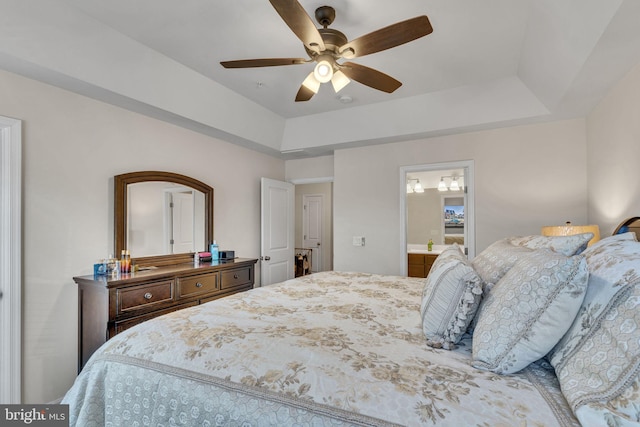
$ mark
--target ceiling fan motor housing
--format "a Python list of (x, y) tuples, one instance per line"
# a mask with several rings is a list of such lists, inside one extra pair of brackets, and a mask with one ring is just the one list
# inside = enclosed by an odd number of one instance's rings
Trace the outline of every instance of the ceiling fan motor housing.
[[(329, 53), (337, 59), (342, 56), (339, 52), (339, 48), (348, 42), (347, 38), (342, 32), (332, 29), (324, 28), (318, 30), (322, 38), (325, 45), (325, 50), (319, 54), (323, 54)], [(305, 46), (306, 51), (311, 58), (315, 58), (319, 53), (314, 51), (310, 50)]]
[(322, 6), (317, 8), (315, 12), (315, 17), (318, 23), (324, 27), (331, 25), (335, 18), (335, 9), (330, 6)]

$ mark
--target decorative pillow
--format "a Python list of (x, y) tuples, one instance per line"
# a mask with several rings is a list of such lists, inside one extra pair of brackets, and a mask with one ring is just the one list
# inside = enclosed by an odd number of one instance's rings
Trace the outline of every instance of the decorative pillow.
[(549, 236), (535, 235), (520, 237), (514, 237), (509, 239), (512, 244), (519, 246), (523, 246), (532, 249), (550, 248), (554, 251), (565, 255), (570, 256), (582, 253), (587, 247), (589, 241), (595, 236), (591, 232), (567, 236)]
[(636, 241), (635, 233), (629, 232), (605, 238), (597, 242), (584, 251), (590, 276), (587, 292), (581, 308), (569, 330), (548, 356), (557, 374), (563, 393), (579, 420), (585, 425), (603, 424), (610, 425), (623, 425), (638, 419), (637, 403), (640, 398), (638, 367), (640, 356), (640, 306), (640, 243)]
[(492, 289), (480, 308), (473, 334), (473, 366), (502, 374), (514, 373), (546, 355), (562, 337), (571, 324), (583, 300), (588, 280), (588, 274), (585, 259), (581, 256), (568, 257), (548, 249), (538, 249), (519, 260)]
[(464, 333), (476, 312), (482, 295), (482, 281), (456, 243), (441, 253), (435, 261), (425, 282), (421, 304), (421, 312), (423, 331), (429, 346), (438, 348), (453, 349)]
[(517, 246), (510, 243), (508, 239), (502, 239), (493, 243), (474, 258), (471, 263), (475, 270), (485, 283), (485, 291), (488, 291), (508, 270), (522, 257), (532, 252), (532, 250), (523, 246)]
[(636, 423), (640, 414), (637, 407), (640, 395), (640, 282), (621, 287), (598, 317), (579, 345), (556, 369), (562, 392), (582, 425), (612, 425), (619, 426)]
[(563, 360), (570, 356), (576, 347), (580, 345), (582, 338), (588, 333), (618, 290), (623, 287), (640, 280), (640, 243), (635, 240), (635, 233), (624, 233), (603, 239), (595, 243), (583, 252), (586, 259), (589, 272), (589, 281), (587, 291), (582, 306), (567, 333), (549, 355), (549, 359), (556, 371), (563, 366)]

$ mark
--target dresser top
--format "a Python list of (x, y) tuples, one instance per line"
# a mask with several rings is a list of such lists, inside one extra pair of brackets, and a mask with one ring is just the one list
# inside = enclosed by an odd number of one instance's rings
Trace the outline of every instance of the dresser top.
[(102, 275), (98, 276), (94, 275), (79, 276), (73, 277), (74, 281), (78, 284), (88, 284), (109, 288), (125, 284), (131, 284), (153, 280), (188, 275), (201, 274), (232, 269), (240, 267), (252, 266), (259, 260), (248, 258), (236, 258), (231, 260), (220, 260), (203, 262), (196, 266), (192, 263), (180, 264), (168, 266), (156, 267), (146, 267), (133, 273), (123, 273), (113, 276)]

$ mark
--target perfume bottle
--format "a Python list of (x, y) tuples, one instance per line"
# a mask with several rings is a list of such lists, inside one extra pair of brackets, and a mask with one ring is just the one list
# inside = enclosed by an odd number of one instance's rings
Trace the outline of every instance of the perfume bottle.
[(123, 273), (130, 273), (131, 271), (131, 260), (129, 250), (122, 250), (121, 252), (120, 267), (120, 271)]

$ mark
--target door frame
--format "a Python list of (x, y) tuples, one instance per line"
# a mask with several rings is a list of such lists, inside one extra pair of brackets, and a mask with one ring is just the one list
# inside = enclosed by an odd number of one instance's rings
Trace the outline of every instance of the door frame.
[[(287, 181), (295, 185), (330, 183), (334, 183), (334, 176), (323, 176), (325, 177), (305, 178), (294, 178)], [(329, 252), (329, 256), (323, 258), (323, 271), (324, 269), (324, 265), (328, 265), (331, 270), (334, 262), (334, 255), (333, 250), (335, 242), (335, 236), (333, 233), (333, 226), (329, 227), (323, 222), (323, 227), (327, 226), (327, 230), (331, 235), (331, 240), (328, 244), (330, 245)], [(331, 200), (328, 201), (324, 200), (324, 202), (330, 203), (330, 207), (331, 211), (330, 215), (332, 225), (334, 222), (334, 211), (335, 207), (333, 198), (334, 196), (334, 191), (332, 187), (331, 194)], [(323, 245), (327, 244), (326, 241)]]
[(407, 175), (414, 172), (460, 169), (464, 169), (465, 195), (466, 199), (465, 208), (465, 227), (467, 255), (469, 259), (473, 259), (475, 255), (475, 203), (474, 164), (473, 160), (458, 161), (405, 166), (400, 167), (399, 191), (400, 199), (400, 274), (406, 276), (408, 273), (407, 258), (407, 220), (408, 218), (406, 185)]
[(0, 402), (7, 404), (21, 404), (21, 351), (22, 347), (21, 336), (22, 248), (22, 231), (21, 218), (22, 196), (21, 192), (22, 138), (22, 121), (0, 116), (0, 236), (0, 286), (2, 311), (0, 310), (0, 374)]

